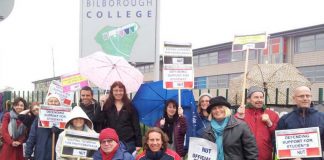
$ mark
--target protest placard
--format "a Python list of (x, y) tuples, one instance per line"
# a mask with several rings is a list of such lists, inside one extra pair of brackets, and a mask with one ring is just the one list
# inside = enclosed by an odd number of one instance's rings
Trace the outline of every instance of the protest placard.
[(73, 97), (73, 92), (69, 92), (65, 93), (63, 92), (63, 88), (60, 82), (58, 81), (53, 80), (50, 85), (49, 88), (47, 95), (48, 97), (51, 94), (57, 94), (60, 98), (62, 103), (63, 101), (63, 104), (60, 105), (71, 106)]
[(279, 130), (275, 131), (277, 155), (279, 159), (300, 158), (321, 157), (322, 157), (320, 136), (319, 129), (318, 127), (311, 127), (309, 128), (290, 129), (288, 130)]
[(71, 111), (72, 109), (71, 107), (61, 106), (55, 106), (45, 105), (41, 105), (40, 107), (39, 116), (40, 124), (39, 122), (39, 127), (46, 128), (50, 128), (54, 126), (55, 126), (61, 129), (64, 129), (67, 119), (68, 115)]
[(165, 42), (164, 45), (165, 50), (163, 56), (163, 88), (168, 89), (192, 89), (194, 86), (194, 75), (192, 57), (192, 51), (191, 44), (181, 44), (175, 43)]
[(81, 73), (73, 73), (69, 74), (63, 75), (61, 77), (61, 83), (63, 88), (63, 92), (65, 93), (78, 90), (85, 86), (89, 86), (88, 80), (84, 77), (79, 74)]
[(62, 145), (62, 154), (61, 152), (62, 157), (75, 158), (92, 158), (93, 155), (95, 151), (97, 151), (100, 146), (99, 139), (98, 141), (99, 134), (97, 133), (92, 133), (80, 131), (72, 130), (66, 130), (65, 133), (65, 137), (63, 138)]
[(194, 137), (190, 137), (189, 147), (188, 156), (188, 160), (216, 160), (217, 158), (217, 148), (216, 143), (214, 143), (205, 139), (201, 138)]

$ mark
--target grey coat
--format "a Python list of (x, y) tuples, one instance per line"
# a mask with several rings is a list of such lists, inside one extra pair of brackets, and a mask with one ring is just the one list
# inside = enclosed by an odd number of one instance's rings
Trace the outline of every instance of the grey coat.
[[(223, 135), (223, 139), (224, 159), (227, 160), (257, 160), (258, 156), (258, 151), (255, 138), (246, 123), (232, 116), (231, 115), (227, 125), (224, 130)], [(205, 129), (202, 134), (202, 138), (206, 139), (215, 143), (216, 139), (215, 135), (210, 125), (208, 125)]]

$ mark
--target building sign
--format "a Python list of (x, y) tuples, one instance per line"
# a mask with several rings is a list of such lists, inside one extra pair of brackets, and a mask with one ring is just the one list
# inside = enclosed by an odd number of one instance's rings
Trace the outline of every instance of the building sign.
[(192, 51), (191, 44), (180, 44), (165, 42), (164, 44), (163, 65), (163, 87), (166, 89), (191, 89), (195, 86), (193, 86), (194, 82), (194, 75), (192, 57)]
[(62, 146), (62, 151), (61, 153), (62, 157), (71, 158), (92, 158), (93, 155), (95, 151), (97, 151), (100, 146), (100, 144), (98, 138), (99, 137), (98, 133), (92, 133), (80, 131), (72, 130), (66, 130), (65, 135), (63, 139)]
[(39, 122), (39, 127), (46, 128), (50, 128), (54, 126), (61, 129), (64, 129), (67, 119), (69, 113), (71, 112), (72, 108), (73, 107), (60, 106), (42, 105), (40, 107), (39, 117), (40, 123)]
[(279, 159), (303, 158), (318, 157), (322, 157), (321, 142), (320, 136), (319, 129), (318, 127), (312, 127), (310, 128), (304, 128), (285, 130), (279, 130), (275, 131), (276, 141), (277, 155)]
[(189, 147), (188, 156), (188, 160), (216, 160), (217, 158), (217, 148), (216, 143), (212, 142), (202, 138), (192, 137), (190, 137)]
[(88, 80), (84, 77), (79, 74), (81, 73), (74, 73), (72, 74), (62, 75), (61, 78), (61, 83), (63, 88), (63, 92), (65, 93), (78, 90), (85, 86), (89, 86), (89, 84)]
[(266, 48), (267, 40), (267, 35), (264, 33), (261, 34), (250, 35), (246, 35), (236, 36), (234, 38), (232, 49), (233, 52), (246, 50), (247, 49), (264, 49)]
[(123, 57), (127, 60), (133, 62), (154, 62), (157, 42), (157, 29), (158, 5), (157, 0), (85, 0), (81, 0), (81, 15), (80, 48), (80, 57), (84, 57), (97, 51), (102, 51), (108, 54)]

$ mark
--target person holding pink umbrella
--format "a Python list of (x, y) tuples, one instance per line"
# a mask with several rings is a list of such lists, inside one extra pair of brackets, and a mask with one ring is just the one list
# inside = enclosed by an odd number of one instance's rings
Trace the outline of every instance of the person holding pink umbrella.
[(115, 129), (120, 139), (126, 146), (127, 151), (132, 153), (136, 150), (137, 151), (141, 148), (142, 144), (141, 140), (143, 139), (141, 134), (139, 122), (138, 113), (135, 107), (131, 103), (130, 99), (128, 98), (125, 86), (122, 82), (116, 81), (111, 85), (110, 90), (109, 96), (105, 103), (104, 102), (103, 110), (96, 114), (96, 122), (105, 122), (104, 128), (111, 128)]

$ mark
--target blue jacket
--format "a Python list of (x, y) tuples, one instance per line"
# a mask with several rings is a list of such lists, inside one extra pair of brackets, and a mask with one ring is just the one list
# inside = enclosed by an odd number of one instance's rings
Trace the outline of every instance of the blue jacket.
[[(315, 127), (319, 127), (321, 140), (322, 151), (323, 151), (324, 141), (324, 113), (318, 111), (312, 107), (309, 108), (305, 110), (305, 117), (301, 116), (302, 112), (302, 109), (295, 107), (293, 111), (287, 114), (280, 118), (276, 130), (292, 129), (301, 128)], [(321, 160), (321, 158), (309, 158), (306, 160)]]
[(207, 119), (209, 118), (207, 118), (201, 114), (197, 113), (197, 118), (196, 125), (197, 123), (195, 135), (197, 137), (201, 137), (204, 129), (208, 126), (210, 125), (210, 121)]
[[(26, 143), (26, 148), (25, 153), (26, 157), (31, 157), (31, 156), (34, 151), (34, 154), (35, 160), (51, 160), (52, 142), (52, 133), (53, 133), (51, 128), (39, 128), (38, 125), (38, 116), (33, 122), (29, 135), (28, 139)], [(55, 145), (57, 140), (59, 132), (63, 131), (56, 128), (55, 133)], [(33, 150), (34, 148), (35, 146), (35, 151)], [(55, 149), (54, 147), (54, 151), (55, 153)]]
[[(129, 153), (125, 150), (125, 146), (124, 145), (120, 143), (120, 146), (114, 156), (112, 160), (134, 160), (134, 157)], [(100, 152), (100, 148), (99, 150), (95, 152), (93, 156), (93, 160), (102, 160), (102, 156)]]

